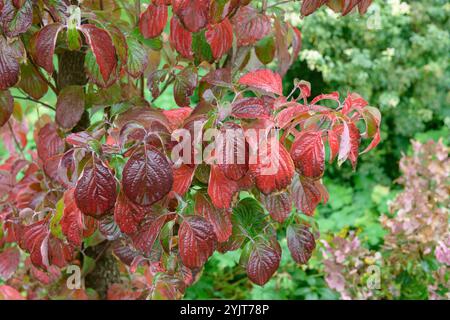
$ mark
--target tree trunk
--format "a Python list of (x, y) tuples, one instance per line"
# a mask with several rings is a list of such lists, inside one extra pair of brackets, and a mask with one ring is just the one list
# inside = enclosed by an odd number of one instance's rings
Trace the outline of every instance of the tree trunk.
[[(94, 289), (99, 295), (100, 299), (105, 299), (107, 294), (108, 289), (111, 284), (120, 282), (120, 274), (117, 263), (109, 247), (109, 242), (105, 241), (97, 245), (86, 249), (86, 254), (96, 261), (95, 268), (86, 276), (85, 281), (86, 287)], [(78, 85), (82, 86), (86, 84), (88, 80), (84, 70), (85, 53), (77, 51), (67, 51), (62, 52), (58, 56), (59, 65), (57, 77), (57, 88), (60, 90), (71, 85)], [(90, 123), (89, 113), (86, 109), (81, 120), (72, 131), (77, 132), (82, 131), (89, 127)]]

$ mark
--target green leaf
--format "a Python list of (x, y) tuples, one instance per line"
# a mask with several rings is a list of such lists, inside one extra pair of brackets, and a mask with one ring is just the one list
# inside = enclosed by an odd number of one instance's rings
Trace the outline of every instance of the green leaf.
[(127, 70), (130, 75), (135, 78), (139, 78), (144, 72), (148, 64), (148, 57), (147, 50), (143, 47), (139, 41), (132, 37), (128, 37), (127, 40), (128, 49)]
[(209, 44), (206, 39), (205, 33), (205, 29), (201, 31), (193, 34), (192, 43), (192, 49), (194, 53), (195, 61), (197, 65), (204, 61), (210, 62), (214, 61), (214, 60), (211, 48)]
[(276, 50), (275, 41), (273, 36), (267, 36), (259, 41), (256, 45), (255, 47), (255, 51), (256, 55), (260, 61), (264, 64), (267, 64), (273, 61), (275, 54)]
[(64, 236), (62, 232), (62, 228), (60, 222), (61, 219), (63, 215), (64, 209), (64, 200), (62, 197), (57, 203), (56, 205), (56, 209), (55, 213), (51, 219), (50, 222), (50, 230), (53, 236), (60, 239), (64, 239)]

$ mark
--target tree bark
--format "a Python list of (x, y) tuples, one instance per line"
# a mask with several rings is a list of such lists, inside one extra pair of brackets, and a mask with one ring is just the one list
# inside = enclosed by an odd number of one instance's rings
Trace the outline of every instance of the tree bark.
[[(95, 268), (85, 277), (85, 287), (94, 289), (102, 300), (106, 298), (108, 289), (111, 284), (120, 282), (120, 273), (117, 262), (113, 255), (109, 246), (109, 241), (105, 241), (97, 245), (86, 249), (86, 254), (96, 261)], [(58, 56), (59, 64), (57, 78), (57, 88), (60, 90), (71, 85), (78, 85), (83, 86), (87, 84), (88, 80), (84, 70), (85, 53), (78, 51), (71, 51), (67, 50), (62, 52)], [(82, 131), (89, 127), (90, 123), (89, 113), (86, 109), (82, 118), (72, 132), (77, 132)]]

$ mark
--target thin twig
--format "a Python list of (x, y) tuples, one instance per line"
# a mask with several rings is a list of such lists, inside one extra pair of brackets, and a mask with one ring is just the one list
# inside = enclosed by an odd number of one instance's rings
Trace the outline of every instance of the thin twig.
[(158, 97), (152, 99), (151, 102), (152, 103), (158, 99), (165, 91), (169, 86), (171, 84), (172, 84), (175, 79), (175, 77), (173, 76), (170, 78), (169, 78), (167, 82), (166, 82), (161, 90), (159, 95), (158, 96)]
[(267, 9), (281, 5), (286, 4), (294, 1), (290, 0), (286, 0), (288, 1), (281, 1), (277, 3), (271, 4), (273, 5), (268, 5), (266, 9)]
[(8, 127), (10, 131), (16, 146), (19, 150), (23, 158), (25, 158), (24, 150), (23, 149), (19, 142), (11, 125), (10, 121), (8, 121)]
[(54, 111), (56, 111), (56, 108), (48, 104), (41, 101), (35, 99), (29, 96), (25, 97), (15, 96), (12, 97), (15, 99), (17, 99), (26, 100), (41, 104), (41, 105), (46, 107)]

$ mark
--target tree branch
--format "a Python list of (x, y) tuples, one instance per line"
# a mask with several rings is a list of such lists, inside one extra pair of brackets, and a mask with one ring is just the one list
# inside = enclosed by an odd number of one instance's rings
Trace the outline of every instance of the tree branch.
[(35, 99), (29, 96), (24, 97), (18, 96), (13, 96), (14, 99), (17, 99), (26, 100), (41, 104), (41, 105), (46, 107), (54, 111), (56, 111), (56, 108), (48, 104), (41, 101)]

